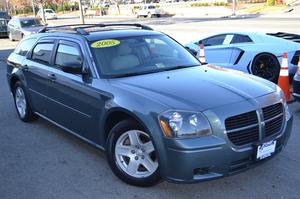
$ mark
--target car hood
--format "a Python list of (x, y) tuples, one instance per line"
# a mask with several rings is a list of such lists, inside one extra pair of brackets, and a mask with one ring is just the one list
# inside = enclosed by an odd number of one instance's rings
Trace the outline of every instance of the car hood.
[(276, 85), (261, 78), (243, 73), (239, 71), (231, 70), (210, 65), (208, 66), (203, 66), (193, 67), (169, 71), (137, 76), (113, 79), (113, 84), (121, 89), (125, 89), (129, 92), (133, 92), (142, 96), (148, 99), (158, 101), (162, 104), (174, 109), (196, 109), (200, 111), (219, 106), (221, 106), (259, 97), (276, 91)]
[(35, 33), (40, 32), (38, 31), (44, 27), (42, 26), (36, 26), (38, 27), (34, 27), (22, 28), (22, 30), (28, 32)]

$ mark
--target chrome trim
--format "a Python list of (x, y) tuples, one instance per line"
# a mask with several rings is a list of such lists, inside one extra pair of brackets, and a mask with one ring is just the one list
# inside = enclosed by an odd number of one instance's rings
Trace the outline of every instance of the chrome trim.
[(36, 114), (42, 118), (57, 126), (62, 129), (82, 140), (88, 143), (89, 144), (93, 145), (93, 146), (102, 150), (105, 151), (105, 148), (97, 144), (96, 143), (89, 140), (79, 135), (73, 131), (59, 124), (43, 115), (37, 112), (34, 113)]
[(258, 121), (259, 129), (259, 133), (258, 131), (259, 135), (258, 139), (259, 141), (262, 140), (265, 136), (265, 125), (264, 121), (263, 112), (261, 108), (257, 110), (256, 110)]
[(282, 116), (285, 116), (283, 114), (284, 110), (281, 114), (274, 116), (274, 117), (264, 121), (266, 124), (266, 122), (270, 122), (270, 121)]
[(246, 129), (250, 129), (250, 128), (258, 126), (260, 124), (256, 123), (258, 124), (247, 125), (249, 126), (241, 127), (236, 129), (225, 131), (228, 133), (226, 134), (231, 133), (238, 131), (245, 130)]

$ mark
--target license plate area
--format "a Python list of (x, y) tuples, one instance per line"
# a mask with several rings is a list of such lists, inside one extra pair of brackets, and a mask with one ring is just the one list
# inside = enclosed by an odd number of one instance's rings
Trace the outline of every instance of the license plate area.
[(271, 141), (266, 141), (258, 144), (254, 147), (256, 147), (256, 152), (255, 154), (256, 160), (260, 160), (264, 159), (273, 155), (276, 149), (276, 145), (277, 141), (275, 140), (269, 140)]

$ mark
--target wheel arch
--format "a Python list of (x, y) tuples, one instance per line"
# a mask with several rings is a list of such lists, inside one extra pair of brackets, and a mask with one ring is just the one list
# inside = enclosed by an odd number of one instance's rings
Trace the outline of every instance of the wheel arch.
[(10, 90), (13, 94), (13, 90), (15, 85), (19, 80), (20, 82), (20, 78), (16, 75), (13, 75), (10, 79), (10, 83), (9, 81), (10, 85), (9, 84), (10, 88)]
[(102, 136), (104, 143), (102, 144), (106, 144), (109, 133), (114, 126), (119, 122), (126, 119), (130, 119), (136, 122), (140, 125), (142, 126), (145, 131), (150, 134), (149, 136), (151, 137), (150, 131), (149, 130), (143, 121), (135, 114), (128, 110), (124, 108), (118, 107), (117, 107), (110, 109), (104, 116), (103, 128), (102, 128), (104, 133)]

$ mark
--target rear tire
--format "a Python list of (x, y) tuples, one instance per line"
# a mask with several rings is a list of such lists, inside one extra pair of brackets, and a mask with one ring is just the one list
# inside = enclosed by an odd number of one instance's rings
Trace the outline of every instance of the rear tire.
[(127, 183), (131, 185), (143, 187), (147, 187), (152, 186), (158, 183), (161, 179), (159, 173), (157, 158), (155, 152), (155, 150), (150, 137), (143, 129), (140, 125), (135, 122), (131, 120), (123, 120), (117, 124), (113, 127), (109, 134), (106, 150), (108, 162), (113, 172), (118, 178)]
[(15, 83), (13, 92), (14, 100), (15, 107), (18, 115), (20, 119), (21, 120), (25, 122), (29, 122), (37, 119), (38, 118), (37, 115), (35, 115), (31, 108), (29, 104), (28, 97), (26, 91), (24, 87), (20, 81), (19, 81)]
[(280, 71), (280, 65), (277, 59), (274, 55), (267, 53), (263, 53), (256, 56), (253, 61), (252, 64), (251, 68), (252, 74), (263, 78), (273, 82), (273, 83), (277, 83)]

